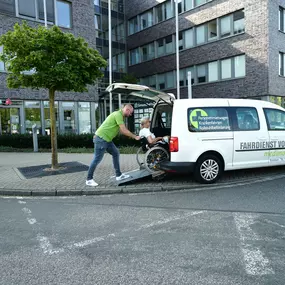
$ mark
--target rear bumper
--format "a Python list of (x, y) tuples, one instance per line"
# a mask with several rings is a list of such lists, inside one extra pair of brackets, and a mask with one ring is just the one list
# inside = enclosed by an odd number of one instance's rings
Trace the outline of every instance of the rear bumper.
[(166, 161), (162, 161), (159, 165), (160, 169), (166, 171), (164, 172), (182, 173), (190, 173), (194, 171), (195, 162), (176, 162)]

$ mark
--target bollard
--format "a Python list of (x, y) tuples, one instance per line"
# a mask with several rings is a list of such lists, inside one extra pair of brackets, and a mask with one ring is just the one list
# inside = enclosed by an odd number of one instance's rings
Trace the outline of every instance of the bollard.
[(34, 152), (38, 152), (38, 143), (37, 130), (37, 126), (35, 123), (32, 127), (33, 139)]

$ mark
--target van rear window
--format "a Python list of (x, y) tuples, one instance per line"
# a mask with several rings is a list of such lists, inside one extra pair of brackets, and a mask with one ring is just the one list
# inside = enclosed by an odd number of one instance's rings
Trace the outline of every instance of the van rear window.
[(199, 107), (195, 108), (188, 108), (188, 127), (189, 131), (194, 132), (214, 132), (227, 131), (231, 131), (231, 127), (228, 113), (227, 109), (222, 107)]

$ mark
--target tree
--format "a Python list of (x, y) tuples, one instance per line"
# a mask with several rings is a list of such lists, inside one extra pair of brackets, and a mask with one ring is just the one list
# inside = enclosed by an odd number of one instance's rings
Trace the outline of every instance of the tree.
[(124, 74), (121, 80), (119, 81), (123, 83), (137, 84), (140, 81), (132, 74)]
[(88, 91), (87, 86), (96, 83), (96, 79), (103, 76), (101, 69), (106, 66), (106, 62), (101, 56), (97, 50), (89, 47), (86, 41), (82, 38), (76, 38), (72, 33), (63, 33), (56, 25), (48, 29), (42, 26), (34, 28), (30, 27), (25, 22), (21, 25), (15, 23), (14, 30), (8, 32), (0, 37), (0, 45), (4, 46), (3, 52), (0, 59), (6, 63), (8, 73), (7, 80), (7, 84), (8, 88), (30, 87), (36, 89), (43, 88), (48, 89), (50, 110), (51, 128), (52, 169), (58, 169), (58, 163), (56, 123), (54, 103), (56, 91), (68, 91), (81, 92)]

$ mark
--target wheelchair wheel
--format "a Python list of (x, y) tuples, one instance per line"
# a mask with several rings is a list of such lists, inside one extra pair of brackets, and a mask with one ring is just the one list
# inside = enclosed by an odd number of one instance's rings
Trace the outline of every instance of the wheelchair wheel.
[(169, 154), (165, 148), (158, 146), (157, 146), (148, 150), (145, 155), (144, 163), (144, 167), (151, 173), (153, 173), (160, 170), (159, 167), (159, 163), (165, 160), (169, 160)]
[(140, 168), (142, 165), (143, 167), (145, 155), (145, 152), (144, 152), (142, 147), (140, 147), (137, 152), (136, 155), (136, 160)]

